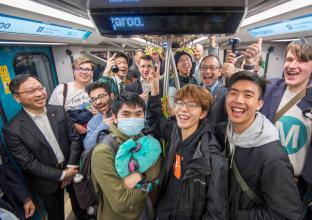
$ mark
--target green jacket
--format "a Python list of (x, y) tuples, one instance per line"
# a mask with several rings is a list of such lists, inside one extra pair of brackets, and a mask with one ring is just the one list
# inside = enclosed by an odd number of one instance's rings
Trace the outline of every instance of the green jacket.
[[(136, 189), (130, 189), (126, 188), (121, 177), (118, 176), (115, 167), (115, 153), (113, 149), (106, 144), (100, 143), (95, 148), (92, 153), (91, 162), (91, 175), (94, 186), (102, 191), (102, 195), (100, 199), (97, 214), (97, 220), (136, 220), (139, 218), (145, 207), (145, 200), (148, 194), (142, 190)], [(115, 126), (111, 126), (110, 133), (118, 145), (118, 146), (130, 138), (118, 130)], [(159, 176), (160, 168), (160, 160), (146, 172), (146, 179), (151, 180), (155, 179)]]

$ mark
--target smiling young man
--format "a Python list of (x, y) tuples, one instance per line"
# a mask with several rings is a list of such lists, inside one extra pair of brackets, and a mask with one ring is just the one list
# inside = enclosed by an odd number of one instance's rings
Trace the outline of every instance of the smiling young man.
[[(110, 84), (111, 88), (115, 95), (121, 94), (125, 89), (126, 85), (126, 76), (128, 72), (128, 64), (129, 60), (126, 54), (125, 54), (121, 52), (116, 52), (113, 56), (107, 59), (107, 64), (102, 77), (98, 80)], [(113, 66), (117, 66), (118, 67), (118, 71), (116, 73), (112, 72), (112, 68)]]
[[(223, 137), (219, 138), (220, 142), (226, 140), (225, 145), (227, 149), (228, 160), (231, 171), (229, 181), (229, 208), (230, 220), (265, 220), (281, 219), (296, 220), (302, 219), (302, 209), (299, 194), (293, 179), (293, 169), (286, 154), (283, 150), (279, 140), (278, 132), (272, 123), (262, 114), (259, 111), (263, 104), (263, 95), (265, 90), (266, 82), (256, 74), (247, 71), (243, 71), (233, 74), (229, 81), (229, 90), (226, 100), (226, 109), (228, 116), (229, 122), (226, 129), (226, 138)], [(248, 186), (249, 190), (244, 186), (244, 182)]]
[[(90, 83), (93, 79), (94, 67), (94, 63), (87, 57), (82, 56), (77, 58), (73, 64), (74, 77), (74, 81), (63, 84), (58, 85), (54, 90), (49, 100), (49, 104), (54, 105), (59, 105), (64, 107), (67, 112), (68, 110), (71, 117), (74, 122), (74, 125), (79, 134), (83, 136), (86, 134), (87, 130), (86, 125), (88, 121), (92, 116), (92, 114), (96, 114), (98, 112), (92, 108), (87, 111), (83, 114), (75, 114), (81, 109), (85, 107), (86, 103), (89, 103), (89, 99), (88, 95), (85, 91), (86, 85)], [(83, 123), (81, 123), (82, 119), (82, 115), (85, 119)]]
[(224, 157), (221, 152), (222, 150), (212, 133), (210, 126), (207, 122), (206, 116), (213, 103), (213, 99), (210, 93), (205, 89), (195, 85), (187, 85), (177, 92), (175, 99), (175, 114), (176, 120), (168, 120), (163, 116), (159, 92), (159, 75), (152, 73), (150, 79), (152, 88), (148, 103), (149, 119), (151, 124), (156, 124), (157, 131), (170, 145), (168, 152), (166, 154), (165, 165), (160, 178), (160, 182), (159, 199), (157, 205), (157, 219), (162, 220), (174, 219), (179, 220), (218, 219), (226, 219), (227, 207), (227, 181), (228, 175), (227, 168), (227, 164)]
[[(150, 92), (151, 88), (150, 84), (148, 81), (148, 77), (151, 71), (154, 71), (155, 67), (152, 57), (148, 55), (144, 55), (140, 57), (139, 63), (139, 67), (140, 76), (138, 79), (131, 83), (127, 85), (125, 89), (127, 92), (131, 92), (139, 94), (142, 99), (146, 102), (147, 102), (148, 94)], [(161, 88), (160, 90), (162, 91), (162, 84), (160, 84)]]
[(87, 127), (87, 134), (84, 140), (84, 149), (87, 150), (93, 148), (96, 144), (99, 133), (106, 128), (108, 130), (110, 125), (112, 124), (113, 120), (111, 116), (111, 105), (115, 95), (111, 91), (110, 86), (106, 83), (101, 82), (97, 82), (91, 83), (86, 87), (86, 91), (90, 97), (90, 101), (92, 105), (99, 113), (91, 118), (93, 119), (88, 122)]
[[(303, 116), (303, 110), (300, 106), (300, 102), (305, 93), (307, 87), (310, 81), (312, 70), (312, 38), (310, 37), (294, 41), (287, 46), (287, 53), (284, 64), (284, 79), (272, 79), (272, 84), (268, 86), (267, 90), (264, 97), (264, 105), (261, 112), (269, 118), (275, 125), (279, 132), (280, 140), (285, 150), (288, 154), (290, 161), (294, 168), (295, 178), (302, 198), (305, 192), (306, 184), (302, 177), (302, 172), (306, 159), (307, 149), (308, 149), (311, 137), (311, 128), (309, 119)], [(312, 107), (310, 103), (306, 108)], [(287, 109), (283, 107), (288, 106)], [(293, 100), (292, 104), (289, 103)]]
[[(188, 84), (193, 84), (197, 85), (197, 82), (195, 78), (192, 74), (193, 64), (192, 56), (188, 53), (184, 51), (180, 51), (175, 54), (174, 58), (178, 74), (178, 78), (180, 86), (180, 88)], [(177, 91), (174, 78), (169, 79), (169, 89), (168, 93), (169, 99), (171, 106), (174, 106), (174, 97)]]

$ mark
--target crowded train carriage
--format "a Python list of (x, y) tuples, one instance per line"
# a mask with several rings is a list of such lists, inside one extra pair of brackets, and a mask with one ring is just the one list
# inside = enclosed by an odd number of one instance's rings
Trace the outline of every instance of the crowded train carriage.
[(0, 127), (0, 220), (26, 219), (39, 220), (154, 220), (195, 220), (199, 219), (228, 220), (312, 220), (312, 148), (311, 144), (312, 98), (311, 80), (312, 66), (312, 0), (279, 0), (275, 1), (255, 0), (191, 0), (178, 1), (150, 0), (18, 0), (0, 0)]

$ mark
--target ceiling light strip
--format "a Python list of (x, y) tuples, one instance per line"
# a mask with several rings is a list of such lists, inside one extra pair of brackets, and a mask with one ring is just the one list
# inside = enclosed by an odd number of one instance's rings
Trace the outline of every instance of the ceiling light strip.
[(242, 23), (241, 27), (247, 26), (273, 17), (290, 12), (304, 7), (311, 6), (312, 4), (312, 0), (293, 0), (291, 1), (290, 1), (272, 8), (260, 13), (250, 17), (246, 18)]
[(94, 27), (93, 23), (89, 20), (78, 16), (73, 15), (57, 9), (47, 6), (28, 0), (1, 0), (0, 3), (9, 6), (36, 13), (56, 18), (62, 20), (70, 22), (89, 27), (94, 28)]

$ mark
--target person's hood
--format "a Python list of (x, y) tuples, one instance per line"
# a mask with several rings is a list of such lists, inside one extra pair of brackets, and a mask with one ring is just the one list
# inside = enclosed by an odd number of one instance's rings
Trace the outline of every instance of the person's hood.
[(279, 140), (279, 136), (278, 132), (276, 128), (264, 115), (257, 111), (255, 119), (251, 126), (246, 129), (243, 133), (239, 134), (235, 134), (233, 130), (233, 128), (231, 122), (229, 122), (226, 131), (228, 139), (229, 139), (230, 145), (234, 146), (238, 146), (242, 148), (253, 148), (257, 147), (262, 146), (268, 143)]

